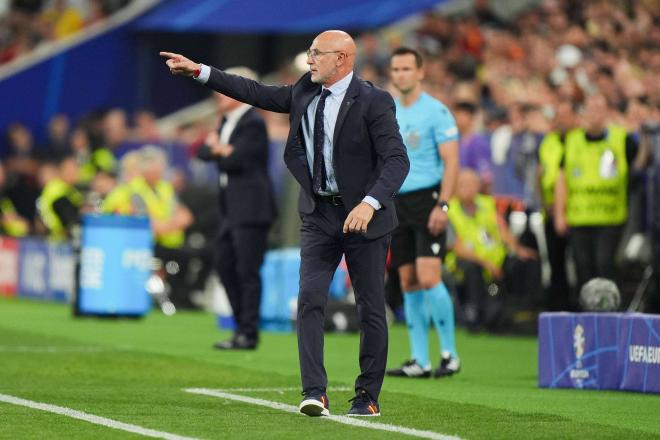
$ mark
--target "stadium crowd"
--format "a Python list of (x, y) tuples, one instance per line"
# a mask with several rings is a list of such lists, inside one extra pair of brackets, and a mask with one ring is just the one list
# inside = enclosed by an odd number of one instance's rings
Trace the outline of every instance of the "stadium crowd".
[(52, 41), (59, 41), (72, 36), (84, 29), (104, 21), (109, 16), (128, 4), (131, 0), (100, 0), (80, 1), (58, 0), (5, 0), (0, 3), (0, 65), (7, 63), (33, 51), (42, 44)]
[[(395, 93), (388, 80), (389, 56), (394, 48), (404, 45), (418, 49), (425, 55), (425, 90), (448, 106), (456, 118), (460, 136), (460, 167), (475, 171), (469, 182), (479, 181), (479, 193), (494, 198), (499, 216), (505, 219), (513, 211), (544, 213), (546, 221), (545, 236), (552, 272), (547, 297), (530, 291), (529, 307), (537, 309), (576, 309), (576, 295), (569, 296), (564, 256), (567, 227), (572, 225), (555, 206), (556, 182), (571, 179), (562, 148), (572, 129), (623, 133), (624, 154), (613, 159), (627, 162), (628, 176), (627, 189), (616, 197), (621, 205), (643, 198), (651, 145), (645, 129), (660, 121), (660, 12), (655, 1), (636, 2), (549, 0), (506, 20), (493, 13), (487, 1), (477, 0), (471, 12), (455, 15), (428, 12), (412, 31), (397, 26), (358, 36), (357, 74)], [(163, 152), (170, 166), (154, 179), (168, 183), (164, 191), (172, 204), (189, 183), (215, 185), (217, 178), (214, 168), (195, 159), (196, 152), (215, 122), (209, 120), (183, 125), (170, 137), (160, 132), (155, 114), (143, 109), (130, 116), (122, 109), (97, 110), (74, 122), (59, 114), (50, 121), (48, 143), (36, 146), (30, 130), (18, 121), (6, 128), (7, 152), (0, 162), (0, 217), (3, 233), (20, 237), (27, 234), (59, 235), (48, 223), (49, 209), (42, 209), (49, 182), (63, 179), (72, 203), (61, 209), (64, 226), (77, 222), (74, 210), (103, 211), (103, 198), (137, 178), (143, 185), (149, 162), (160, 160), (153, 146)], [(47, 9), (40, 1), (12, 1), (0, 30), (0, 63), (8, 62), (46, 40), (62, 38), (110, 14), (126, 1), (91, 1), (86, 16), (63, 1), (53, 1)], [(194, 221), (188, 209), (162, 211), (153, 206), (150, 215), (160, 218), (161, 234), (179, 234)], [(502, 278), (502, 268), (474, 257), (473, 262), (482, 263), (485, 283)], [(266, 116), (271, 137), (277, 140), (286, 121), (273, 114)], [(286, 82), (295, 77), (291, 63), (272, 75), (275, 81)], [(629, 221), (632, 232), (645, 230), (643, 207)], [(133, 159), (139, 162), (137, 177), (127, 177), (125, 168)], [(499, 239), (504, 252), (518, 253), (515, 241)], [(605, 267), (613, 266), (615, 255), (610, 252)], [(626, 216), (613, 221), (618, 229), (626, 220)], [(617, 228), (614, 249), (622, 235)], [(578, 266), (578, 281), (585, 278)], [(491, 301), (487, 294), (477, 301)], [(517, 256), (529, 260), (530, 254)], [(279, 154), (270, 160), (281, 161)], [(572, 226), (583, 227), (579, 220)], [(535, 247), (529, 240), (523, 245)], [(485, 291), (494, 296), (490, 286)]]

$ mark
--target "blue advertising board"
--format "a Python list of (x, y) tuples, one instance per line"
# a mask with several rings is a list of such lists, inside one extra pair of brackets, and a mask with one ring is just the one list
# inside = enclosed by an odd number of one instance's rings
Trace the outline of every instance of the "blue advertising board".
[(53, 298), (49, 283), (49, 252), (47, 243), (43, 240), (26, 238), (20, 241), (19, 250), (19, 268), (18, 291), (19, 296), (47, 300), (52, 300)]
[[(260, 324), (262, 329), (276, 331), (292, 331), (292, 322), (296, 317), (292, 315), (296, 309), (299, 287), (301, 258), (299, 247), (267, 251), (261, 270), (262, 292), (260, 312)], [(329, 286), (329, 295), (336, 299), (343, 299), (346, 295), (346, 285), (347, 271), (341, 264), (337, 269)]]
[(555, 388), (602, 389), (660, 393), (660, 316), (644, 314), (598, 313), (542, 313), (539, 320), (539, 374), (538, 379), (540, 387)]
[(140, 316), (146, 314), (151, 309), (151, 300), (146, 290), (145, 286), (151, 272), (151, 263), (153, 255), (153, 242), (148, 217), (132, 217), (108, 215), (83, 217), (81, 249), (81, 261), (79, 281), (79, 312), (83, 314), (106, 315), (127, 315)]

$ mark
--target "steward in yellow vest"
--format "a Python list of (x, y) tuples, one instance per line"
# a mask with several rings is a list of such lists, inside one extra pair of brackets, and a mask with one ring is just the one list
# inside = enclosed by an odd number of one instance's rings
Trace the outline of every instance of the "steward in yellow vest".
[(102, 170), (108, 173), (112, 173), (116, 171), (116, 160), (109, 148), (101, 147), (92, 150), (88, 135), (83, 128), (79, 127), (73, 131), (71, 138), (71, 147), (80, 167), (79, 179), (78, 183), (82, 185), (89, 185), (99, 170)]
[(555, 192), (555, 228), (558, 234), (563, 235), (570, 229), (569, 240), (576, 266), (578, 289), (589, 280), (596, 277), (616, 278), (614, 259), (628, 214), (628, 193), (629, 164), (637, 154), (638, 145), (623, 127), (607, 124), (608, 104), (603, 95), (591, 95), (586, 99), (582, 118), (584, 126), (570, 131), (566, 136), (564, 157)]
[(112, 153), (106, 148), (99, 148), (90, 152), (86, 155), (82, 155), (78, 157), (80, 166), (80, 176), (79, 183), (88, 185), (100, 170), (110, 173), (115, 173), (116, 161)]
[(555, 197), (554, 195), (556, 183), (564, 153), (565, 134), (558, 131), (554, 131), (547, 134), (542, 141), (539, 150), (540, 174), (540, 182), (542, 201), (546, 210), (553, 205)]
[(14, 206), (10, 199), (1, 195), (0, 193), (0, 235), (4, 234), (15, 238), (23, 237), (27, 235), (29, 231), (28, 223), (16, 213)]
[(21, 217), (17, 213), (11, 200), (3, 194), (5, 183), (5, 174), (3, 165), (0, 162), (0, 235), (6, 235), (14, 237), (22, 237), (28, 234), (29, 228), (28, 223)]
[[(455, 238), (451, 253), (447, 258), (447, 264), (455, 273), (464, 298), (465, 319), (470, 327), (477, 328), (492, 321), (486, 302), (489, 295), (488, 285), (496, 281), (500, 284), (507, 286), (508, 292), (519, 298), (534, 298), (540, 289), (540, 268), (535, 250), (522, 246), (508, 228), (505, 221), (498, 216), (494, 197), (479, 194), (481, 183), (478, 175), (473, 170), (465, 169), (459, 175), (455, 197), (449, 203), (448, 215)], [(506, 267), (531, 270), (516, 270), (515, 278)], [(510, 250), (515, 257), (509, 265), (507, 257)]]
[(37, 202), (41, 219), (48, 230), (49, 239), (57, 242), (66, 240), (70, 235), (71, 227), (79, 223), (80, 209), (84, 202), (84, 196), (75, 188), (74, 184), (78, 180), (79, 170), (78, 164), (73, 156), (68, 156), (61, 159), (58, 166), (58, 176), (50, 180), (45, 186)]
[[(144, 214), (149, 215), (156, 243), (166, 248), (179, 248), (184, 244), (185, 236), (185, 229), (192, 224), (193, 218), (189, 210), (178, 201), (173, 186), (168, 182), (162, 179), (167, 163), (164, 153), (156, 147), (144, 147), (140, 152), (142, 176), (134, 179), (130, 182), (131, 197), (135, 214)], [(143, 206), (134, 206), (138, 203)]]
[(140, 176), (140, 153), (137, 151), (133, 151), (124, 155), (121, 160), (120, 167), (120, 178), (121, 182), (106, 196), (101, 205), (101, 211), (108, 214), (125, 215), (136, 215), (133, 198), (138, 197), (134, 192), (131, 186), (132, 181)]
[(570, 304), (569, 287), (566, 269), (566, 256), (567, 242), (566, 238), (558, 235), (554, 227), (554, 213), (555, 189), (564, 156), (564, 148), (567, 134), (576, 124), (573, 104), (569, 101), (561, 101), (556, 105), (553, 123), (553, 131), (548, 133), (541, 142), (539, 153), (539, 184), (544, 216), (544, 229), (547, 249), (548, 261), (551, 271), (547, 297), (548, 301), (547, 307), (552, 311), (571, 310)]

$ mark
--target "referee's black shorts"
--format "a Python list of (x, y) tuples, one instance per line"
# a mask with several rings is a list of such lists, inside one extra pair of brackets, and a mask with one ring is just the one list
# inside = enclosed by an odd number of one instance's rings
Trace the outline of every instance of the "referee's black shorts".
[(396, 209), (399, 225), (392, 235), (391, 251), (392, 265), (396, 268), (405, 264), (414, 263), (417, 257), (431, 257), (444, 258), (446, 251), (446, 231), (441, 232), (438, 236), (431, 235), (428, 229), (428, 222), (430, 214), (437, 203), (439, 195), (439, 185), (435, 187), (399, 194), (395, 200)]

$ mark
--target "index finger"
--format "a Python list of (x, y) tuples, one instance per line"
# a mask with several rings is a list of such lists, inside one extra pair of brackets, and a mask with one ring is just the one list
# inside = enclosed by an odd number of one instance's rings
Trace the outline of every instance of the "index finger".
[(352, 222), (352, 215), (351, 217), (352, 211), (347, 217), (344, 223), (343, 228), (343, 233), (347, 233), (349, 231), (348, 226), (350, 222), (351, 220)]
[(177, 58), (180, 56), (177, 54), (169, 52), (162, 51), (158, 53), (160, 56), (171, 59)]

